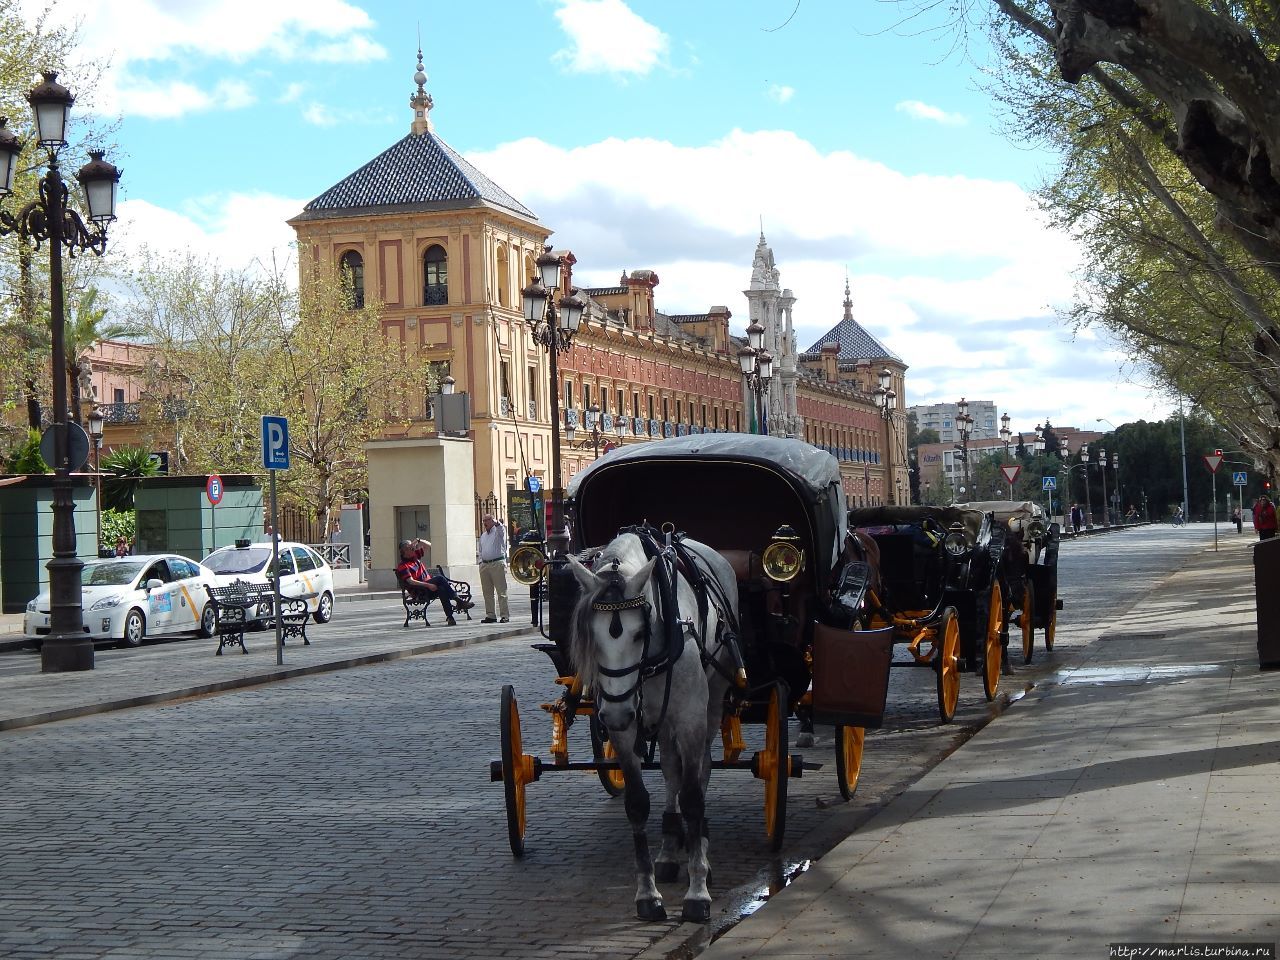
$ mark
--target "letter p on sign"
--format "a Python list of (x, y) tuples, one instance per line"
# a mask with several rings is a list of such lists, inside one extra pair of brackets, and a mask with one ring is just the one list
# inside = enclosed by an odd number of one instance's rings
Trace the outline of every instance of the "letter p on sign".
[(262, 416), (262, 437), (263, 467), (269, 470), (289, 470), (290, 462), (287, 418), (276, 416)]

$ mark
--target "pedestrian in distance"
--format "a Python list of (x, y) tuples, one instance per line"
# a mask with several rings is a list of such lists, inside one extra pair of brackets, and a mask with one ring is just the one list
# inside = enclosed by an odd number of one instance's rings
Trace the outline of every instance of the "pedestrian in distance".
[(1084, 518), (1083, 511), (1078, 503), (1073, 502), (1070, 509), (1070, 521), (1074, 534), (1078, 535), (1084, 523)]
[(416, 600), (427, 600), (437, 596), (447, 617), (447, 623), (452, 626), (456, 625), (454, 612), (469, 609), (473, 603), (459, 600), (447, 578), (440, 574), (430, 574), (422, 562), (426, 549), (430, 548), (430, 542), (420, 539), (404, 540), (399, 545), (401, 561), (394, 570), (398, 580)]
[(130, 555), (130, 550), (129, 545), (124, 536), (120, 535), (116, 539), (114, 550), (115, 557), (124, 557)]
[(1124, 523), (1136, 523), (1138, 519), (1138, 514), (1135, 506), (1131, 504), (1126, 512), (1124, 516)]
[(1277, 525), (1277, 516), (1275, 507), (1267, 494), (1261, 494), (1253, 506), (1253, 525), (1258, 534), (1259, 540), (1267, 540), (1272, 538), (1276, 535)]
[(1173, 514), (1171, 518), (1171, 524), (1175, 526), (1184, 526), (1184, 520), (1183, 509), (1181, 505), (1176, 506)]
[(1242, 533), (1243, 525), (1241, 512), (1239, 507), (1235, 507), (1231, 515), (1231, 521), (1235, 524), (1238, 534)]
[[(506, 568), (508, 549), (506, 528), (491, 514), (486, 514), (482, 519), (483, 531), (478, 540), (478, 559), (480, 579), (484, 599), (485, 613), (482, 623), (509, 622)], [(495, 610), (495, 594), (497, 599), (497, 605)]]

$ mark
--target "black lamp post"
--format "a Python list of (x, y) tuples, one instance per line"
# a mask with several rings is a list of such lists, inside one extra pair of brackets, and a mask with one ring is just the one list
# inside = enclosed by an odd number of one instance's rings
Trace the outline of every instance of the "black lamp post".
[(96, 520), (96, 551), (100, 556), (102, 545), (101, 514), (101, 494), (100, 451), (103, 443), (104, 427), (104, 418), (101, 412), (95, 406), (88, 416), (88, 430), (94, 449), (94, 465), (96, 502), (95, 506)]
[(768, 434), (767, 408), (763, 398), (773, 374), (773, 358), (763, 347), (764, 326), (754, 322), (747, 327), (748, 345), (738, 353), (741, 373), (747, 386), (753, 397), (756, 426), (755, 433)]
[(963, 463), (963, 481), (966, 488), (968, 487), (970, 471), (969, 466), (969, 440), (972, 430), (974, 421), (968, 414), (969, 404), (963, 396), (957, 404), (956, 425), (961, 437), (961, 447)]
[(1106, 472), (1107, 470), (1107, 454), (1105, 448), (1099, 448), (1099, 464), (1102, 477), (1102, 485), (1104, 504), (1104, 526), (1111, 526), (1110, 507), (1110, 502), (1107, 492)]
[(563, 489), (561, 484), (558, 361), (558, 354), (569, 349), (581, 323), (584, 307), (583, 301), (576, 296), (576, 288), (555, 303), (549, 292), (560, 290), (562, 258), (553, 254), (548, 244), (536, 261), (539, 277), (522, 290), (524, 318), (530, 329), (533, 338), (548, 354), (550, 370), (550, 405), (552, 436), (552, 475), (551, 506), (547, 539), (548, 554), (555, 559), (567, 551), (568, 541), (563, 513)]
[[(1010, 448), (1012, 433), (1009, 426), (1010, 420), (1010, 416), (1006, 413), (1000, 417), (1001, 427), (999, 431), (999, 436), (1004, 446), (1004, 463), (1008, 465), (1010, 458)], [(1009, 499), (1012, 503), (1013, 497), (1013, 482), (1009, 481)]]
[(1090, 457), (1089, 444), (1081, 444), (1080, 453), (1081, 459), (1085, 467), (1084, 471), (1084, 481), (1086, 505), (1086, 529), (1091, 529), (1093, 525), (1092, 521), (1092, 517), (1090, 493)]
[[(41, 672), (87, 671), (94, 667), (93, 642), (84, 636), (80, 576), (83, 564), (77, 555), (71, 470), (81, 465), (70, 463), (67, 422), (68, 406), (64, 332), (65, 314), (62, 263), (63, 247), (71, 257), (87, 250), (99, 255), (105, 250), (107, 225), (115, 219), (115, 202), (120, 170), (103, 159), (102, 151), (90, 151), (90, 161), (75, 174), (82, 187), (89, 224), (68, 206), (69, 190), (60, 173), (58, 151), (66, 145), (67, 120), (74, 98), (68, 89), (57, 83), (57, 73), (43, 72), (44, 80), (26, 95), (35, 115), (38, 143), (48, 151), (45, 176), (40, 180), (39, 197), (13, 215), (0, 210), (0, 235), (15, 233), (38, 249), (46, 240), (49, 246), (53, 430), (54, 434), (53, 527), (53, 557), (48, 564), (51, 605), (50, 633), (41, 645)], [(0, 119), (0, 199), (12, 192), (15, 171), (23, 146)]]
[[(595, 459), (599, 457), (601, 435), (601, 410), (594, 402), (587, 410), (587, 416), (591, 426), (589, 437), (584, 437), (576, 446), (584, 450), (589, 441), (593, 447)], [(567, 423), (565, 430), (567, 439), (573, 444), (576, 433), (576, 426)]]
[[(891, 388), (892, 374), (888, 368), (883, 368), (878, 375), (878, 386), (875, 393), (876, 403), (886, 427), (886, 447), (887, 451), (886, 468), (886, 492), (891, 494), (897, 486), (888, 480), (893, 470), (893, 452), (895, 443), (893, 417), (896, 392)], [(900, 491), (894, 505), (901, 502)]]

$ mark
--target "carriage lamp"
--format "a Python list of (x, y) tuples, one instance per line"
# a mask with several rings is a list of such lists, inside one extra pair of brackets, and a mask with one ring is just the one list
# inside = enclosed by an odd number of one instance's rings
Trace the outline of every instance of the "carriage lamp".
[(949, 554), (954, 557), (959, 557), (968, 552), (969, 547), (967, 538), (962, 524), (958, 522), (950, 526), (944, 541), (944, 547)]
[(798, 535), (790, 525), (781, 525), (775, 533), (770, 544), (764, 551), (761, 562), (764, 572), (772, 579), (779, 582), (787, 582), (794, 579), (805, 568), (805, 554)]
[(509, 567), (512, 577), (522, 585), (529, 586), (539, 582), (546, 559), (545, 555), (539, 547), (533, 544), (526, 543), (521, 545), (514, 550), (510, 556)]

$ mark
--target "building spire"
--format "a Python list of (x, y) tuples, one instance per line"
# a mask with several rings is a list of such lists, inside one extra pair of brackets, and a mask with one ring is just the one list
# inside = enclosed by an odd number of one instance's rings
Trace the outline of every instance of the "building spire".
[(844, 310), (844, 315), (843, 319), (847, 321), (853, 319), (852, 314), (852, 304), (848, 272), (846, 271), (845, 298), (843, 302)]
[(422, 48), (419, 41), (416, 71), (413, 78), (417, 88), (409, 103), (414, 112), (414, 117), (411, 127), (411, 134), (421, 135), (432, 130), (429, 114), (433, 106), (433, 99), (426, 91), (424, 86), (428, 79), (424, 69)]

